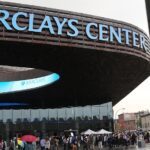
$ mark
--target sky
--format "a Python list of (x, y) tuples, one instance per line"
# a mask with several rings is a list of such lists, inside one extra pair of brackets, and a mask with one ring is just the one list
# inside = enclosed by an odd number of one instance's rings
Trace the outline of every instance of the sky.
[[(146, 13), (145, 4), (145, 0), (2, 0), (5, 1), (14, 2), (26, 4), (42, 6), (51, 8), (55, 8), (59, 9), (66, 10), (83, 13), (88, 14), (92, 14), (92, 15), (104, 17), (118, 20), (127, 22), (133, 24), (137, 26), (143, 30), (148, 34), (149, 33), (148, 28)], [(115, 117), (121, 113), (132, 112), (137, 112), (142, 110), (146, 110), (150, 109), (150, 90), (149, 92), (150, 86), (150, 77), (149, 77), (140, 85), (128, 95), (124, 98), (116, 105), (113, 107), (114, 111)], [(126, 109), (121, 109), (124, 108)]]

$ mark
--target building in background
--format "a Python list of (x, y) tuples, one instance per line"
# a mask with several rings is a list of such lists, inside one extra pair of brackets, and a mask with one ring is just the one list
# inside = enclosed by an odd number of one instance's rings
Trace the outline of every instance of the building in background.
[(135, 116), (136, 120), (135, 118), (136, 125), (136, 129), (142, 129), (142, 125), (141, 116), (148, 114), (149, 114), (149, 111), (147, 110), (145, 111), (140, 111), (135, 113)]
[(141, 130), (139, 129), (147, 130), (148, 128), (148, 122), (150, 121), (150, 117), (148, 121), (148, 118), (149, 114), (150, 114), (148, 110), (144, 111), (140, 111), (135, 113), (123, 113), (119, 115), (118, 116), (118, 120), (115, 120), (115, 129), (116, 131), (121, 130)]
[(150, 113), (144, 115), (142, 115), (141, 118), (142, 129), (145, 131), (146, 131), (150, 130)]
[(120, 114), (118, 117), (118, 129), (121, 130), (135, 130), (136, 128), (136, 120), (135, 113), (122, 113), (124, 114)]

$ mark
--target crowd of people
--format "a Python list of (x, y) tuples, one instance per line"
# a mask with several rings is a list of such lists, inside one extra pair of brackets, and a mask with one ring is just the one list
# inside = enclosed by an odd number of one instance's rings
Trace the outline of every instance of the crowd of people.
[(128, 147), (128, 146), (137, 144), (139, 142), (145, 142), (149, 143), (150, 139), (149, 134), (149, 132), (135, 131), (133, 132), (127, 131), (123, 132), (120, 132), (114, 133), (107, 135), (108, 134), (100, 135), (96, 135), (98, 136), (92, 135), (88, 135), (90, 136), (84, 135), (83, 138), (83, 149), (88, 150), (94, 150), (95, 146), (99, 148), (97, 149), (104, 149), (102, 148), (108, 147), (110, 148), (123, 146)]
[(0, 139), (0, 150), (46, 150), (91, 150), (100, 149), (98, 150), (105, 149), (105, 147), (113, 148), (114, 147), (124, 146), (128, 147), (129, 145), (133, 145), (137, 144), (138, 141), (142, 141), (149, 142), (150, 138), (149, 136), (149, 132), (145, 132), (139, 131), (141, 132), (136, 131), (132, 132), (128, 131), (129, 132), (125, 131), (126, 132), (119, 132), (110, 134), (96, 135), (76, 135), (75, 133), (71, 132), (64, 133), (64, 135), (60, 136), (56, 136), (56, 135), (42, 138), (38, 137), (37, 136), (37, 140), (33, 142), (24, 142), (24, 144), (23, 146), (18, 144), (17, 142), (17, 138), (15, 138), (11, 139), (9, 143), (8, 143), (2, 139)]

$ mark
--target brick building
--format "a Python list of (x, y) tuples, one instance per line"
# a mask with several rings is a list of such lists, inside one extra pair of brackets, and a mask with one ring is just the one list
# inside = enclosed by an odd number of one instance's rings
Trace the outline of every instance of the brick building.
[(122, 113), (124, 114), (120, 114), (118, 117), (118, 129), (121, 130), (135, 130), (136, 128), (136, 123), (135, 119), (136, 121), (135, 113)]

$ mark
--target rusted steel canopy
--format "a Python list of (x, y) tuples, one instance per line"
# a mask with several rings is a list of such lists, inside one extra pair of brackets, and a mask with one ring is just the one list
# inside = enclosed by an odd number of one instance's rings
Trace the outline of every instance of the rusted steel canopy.
[[(25, 102), (31, 105), (27, 107), (42, 108), (51, 107), (51, 108), (71, 106), (78, 106), (99, 104), (111, 101), (115, 104), (118, 102), (149, 76), (150, 70), (149, 39), (145, 33), (140, 29), (132, 25), (127, 23), (99, 17), (65, 11), (18, 4), (2, 2), (0, 2), (0, 10), (6, 10), (10, 12), (10, 18), (7, 20), (11, 26), (11, 17), (17, 12), (25, 12), (29, 14), (35, 14), (34, 26), (39, 27), (45, 15), (52, 16), (57, 16), (61, 19), (65, 18), (70, 19), (70, 18), (77, 19), (79, 23), (76, 25), (79, 31), (79, 35), (75, 37), (69, 37), (66, 33), (71, 30), (65, 24), (61, 35), (50, 35), (48, 30), (44, 30), (40, 33), (25, 31), (15, 31), (17, 30), (8, 31), (0, 22), (0, 65), (4, 65), (35, 68), (58, 73), (60, 76), (60, 80), (52, 85), (37, 89), (28, 91), (0, 95), (0, 102)], [(132, 44), (127, 45), (123, 34), (122, 32), (122, 43), (118, 44), (116, 40), (109, 42), (102, 42), (97, 39), (93, 40), (89, 39), (85, 34), (85, 29), (88, 22), (93, 22), (99, 24), (106, 24), (115, 28), (124, 28), (137, 33), (142, 34), (147, 41), (148, 52), (136, 47), (132, 46)], [(21, 26), (28, 26), (28, 18), (19, 18), (18, 23)], [(95, 36), (99, 34), (98, 28), (92, 28), (91, 31)], [(57, 32), (57, 28), (53, 19), (51, 19), (55, 32)], [(129, 42), (133, 43), (133, 35), (129, 34)]]

